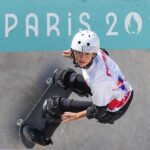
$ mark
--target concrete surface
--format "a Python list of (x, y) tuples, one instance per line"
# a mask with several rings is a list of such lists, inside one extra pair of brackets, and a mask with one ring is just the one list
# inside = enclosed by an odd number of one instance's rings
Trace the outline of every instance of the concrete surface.
[[(125, 115), (113, 125), (106, 125), (98, 123), (94, 120), (83, 119), (79, 121), (62, 124), (58, 129), (53, 137), (54, 145), (46, 147), (37, 146), (33, 149), (42, 150), (42, 149), (61, 150), (134, 150), (150, 150), (150, 118), (149, 120), (150, 112), (150, 83), (149, 85), (150, 77), (150, 51), (139, 51), (131, 50), (129, 51), (111, 51), (110, 54), (119, 65), (121, 69), (134, 88), (135, 93), (133, 101), (129, 109)], [(36, 100), (40, 95), (45, 85), (45, 80), (49, 74), (51, 74), (56, 67), (61, 66), (66, 66), (73, 67), (70, 60), (66, 59), (61, 56), (61, 52), (25, 52), (23, 53), (0, 53), (0, 149), (24, 149), (24, 146), (20, 142), (18, 136), (18, 129), (16, 125), (16, 120), (19, 118), (24, 116), (32, 107)], [(72, 94), (70, 98), (81, 99), (76, 94)], [(28, 101), (30, 97), (32, 97), (32, 101)], [(80, 69), (75, 69), (80, 72)]]

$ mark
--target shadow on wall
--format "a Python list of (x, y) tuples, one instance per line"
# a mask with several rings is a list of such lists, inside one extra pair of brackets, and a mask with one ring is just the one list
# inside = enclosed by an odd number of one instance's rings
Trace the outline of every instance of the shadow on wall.
[[(16, 121), (20, 118), (24, 117), (32, 108), (35, 103), (38, 99), (46, 87), (47, 86), (45, 82), (47, 78), (51, 76), (56, 68), (70, 65), (70, 61), (65, 61), (63, 60), (60, 52), (42, 52), (38, 53), (34, 52), (35, 53), (4, 53), (0, 54), (0, 96), (1, 100), (0, 105), (0, 113), (1, 113), (0, 117), (1, 121), (0, 128), (0, 148), (18, 148), (19, 144), (21, 149), (22, 146), (19, 140), (18, 133), (18, 128), (16, 125)], [(9, 140), (9, 145), (8, 143)]]

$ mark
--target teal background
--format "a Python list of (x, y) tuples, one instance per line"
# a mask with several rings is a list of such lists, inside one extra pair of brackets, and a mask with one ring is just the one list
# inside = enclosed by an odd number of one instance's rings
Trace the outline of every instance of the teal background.
[[(79, 28), (86, 29), (86, 26), (85, 26), (79, 22), (79, 17), (82, 12), (86, 12), (90, 15), (90, 19), (83, 17), (83, 20), (90, 24), (91, 29), (96, 32), (99, 36), (101, 41), (101, 47), (108, 49), (120, 50), (127, 49), (150, 49), (149, 35), (150, 37), (150, 0), (144, 0), (140, 1), (134, 0), (87, 0), (34, 0), (36, 1), (28, 0), (1, 0), (0, 3), (0, 52), (11, 51), (41, 51), (58, 50), (62, 50), (70, 48), (71, 39), (75, 33), (79, 31)], [(140, 33), (136, 35), (130, 35), (125, 31), (124, 23), (126, 15), (131, 12), (137, 12), (141, 16), (143, 25), (142, 29)], [(30, 36), (28, 37), (25, 36), (26, 26), (26, 16), (31, 13), (37, 14), (38, 20), (38, 27), (39, 33), (38, 37), (35, 37), (34, 32), (30, 30)], [(59, 24), (60, 36), (56, 36), (56, 32), (51, 32), (51, 34), (48, 38), (47, 33), (47, 13), (56, 13), (59, 17)], [(18, 19), (18, 24), (16, 28), (11, 32), (10, 31), (9, 37), (5, 37), (5, 15), (10, 13), (15, 15)], [(118, 36), (105, 36), (110, 27), (108, 24), (107, 26), (105, 16), (110, 12), (116, 13), (117, 18), (117, 22), (114, 28), (114, 31), (118, 32)], [(71, 13), (72, 31), (70, 36), (68, 36), (68, 27), (67, 29), (68, 21), (68, 15), (69, 11)], [(9, 20), (9, 25), (13, 24), (13, 20)], [(114, 18), (110, 18), (111, 24)], [(33, 20), (31, 18), (31, 24), (34, 24)], [(52, 22), (56, 22), (53, 19)], [(135, 24), (133, 26), (137, 27)]]

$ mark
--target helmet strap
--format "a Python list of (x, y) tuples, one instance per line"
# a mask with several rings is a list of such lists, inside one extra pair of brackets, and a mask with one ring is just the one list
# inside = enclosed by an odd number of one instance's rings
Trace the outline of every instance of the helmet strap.
[(71, 49), (73, 59), (73, 63), (75, 66), (76, 67), (80, 67), (81, 68), (77, 63), (75, 60), (75, 58), (72, 48)]

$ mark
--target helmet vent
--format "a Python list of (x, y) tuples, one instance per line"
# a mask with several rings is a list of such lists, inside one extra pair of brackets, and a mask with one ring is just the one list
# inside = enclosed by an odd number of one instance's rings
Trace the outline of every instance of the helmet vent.
[(78, 41), (78, 44), (81, 44), (81, 41)]
[(72, 40), (71, 44), (71, 48), (74, 50), (79, 51), (77, 52), (97, 53), (99, 51), (100, 43), (99, 36), (98, 38), (97, 34), (92, 31), (88, 30), (85, 30), (81, 31), (75, 34), (75, 35)]

